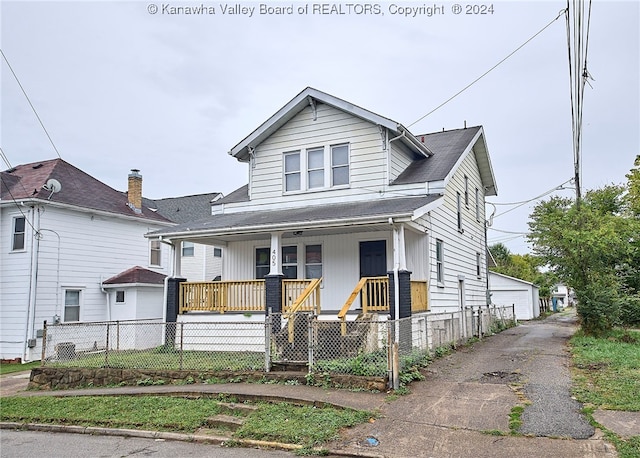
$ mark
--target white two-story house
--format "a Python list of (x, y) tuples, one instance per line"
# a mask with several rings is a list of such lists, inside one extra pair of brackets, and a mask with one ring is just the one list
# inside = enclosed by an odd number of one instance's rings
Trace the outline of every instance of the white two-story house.
[[(306, 88), (229, 151), (233, 158), (247, 165), (248, 184), (216, 202), (212, 216), (153, 232), (147, 237), (180, 247), (184, 241), (225, 247), (220, 283), (184, 283), (175, 294), (177, 314), (224, 312), (314, 310), (322, 315), (343, 316), (349, 308), (405, 316), (415, 310), (451, 311), (487, 304), (485, 197), (498, 193), (482, 126), (416, 136), (397, 122), (313, 88)], [(174, 257), (173, 272), (180, 272), (180, 256)]]
[(135, 170), (128, 177), (128, 192), (117, 191), (61, 159), (54, 159), (20, 165), (0, 173), (0, 358), (25, 361), (41, 359), (43, 321), (67, 323), (133, 319), (164, 319), (163, 280), (167, 273), (170, 247), (155, 240), (146, 240), (143, 234), (176, 224), (142, 204), (142, 176)]

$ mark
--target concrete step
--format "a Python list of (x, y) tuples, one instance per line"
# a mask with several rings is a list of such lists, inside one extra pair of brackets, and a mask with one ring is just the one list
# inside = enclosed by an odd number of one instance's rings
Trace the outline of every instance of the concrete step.
[(240, 428), (244, 422), (244, 418), (235, 416), (220, 414), (206, 419), (206, 423), (209, 428), (227, 430), (234, 431)]
[(223, 413), (231, 413), (238, 412), (244, 415), (248, 415), (258, 410), (258, 406), (253, 405), (249, 404), (226, 402), (220, 402), (218, 404), (220, 408)]

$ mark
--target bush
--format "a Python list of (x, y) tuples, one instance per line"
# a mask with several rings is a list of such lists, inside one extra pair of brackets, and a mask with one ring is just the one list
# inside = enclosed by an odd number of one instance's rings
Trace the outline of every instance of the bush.
[(623, 299), (621, 303), (620, 312), (620, 319), (621, 325), (628, 327), (635, 327), (640, 326), (640, 295), (635, 295), (633, 296), (628, 296)]

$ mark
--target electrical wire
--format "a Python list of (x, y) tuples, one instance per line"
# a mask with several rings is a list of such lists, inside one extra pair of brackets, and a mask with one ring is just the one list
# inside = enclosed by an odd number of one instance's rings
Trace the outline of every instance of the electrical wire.
[(31, 101), (19, 79), (9, 62), (4, 52), (0, 49), (0, 53), (4, 59), (7, 65), (14, 77), (37, 119), (45, 133), (58, 157), (62, 160), (62, 158), (57, 148), (34, 106)]
[(472, 86), (496, 68), (507, 60), (522, 48), (539, 35), (561, 17), (567, 10), (562, 9), (556, 18), (551, 21), (536, 33), (509, 54), (492, 67), (455, 94), (432, 110), (407, 126), (405, 127), (409, 128), (416, 124), (436, 111), (454, 99)]

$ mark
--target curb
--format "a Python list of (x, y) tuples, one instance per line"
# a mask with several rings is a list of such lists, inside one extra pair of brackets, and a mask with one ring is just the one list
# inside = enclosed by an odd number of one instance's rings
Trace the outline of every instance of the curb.
[[(179, 433), (171, 432), (127, 429), (114, 429), (110, 428), (69, 425), (40, 424), (11, 422), (0, 422), (0, 429), (12, 429), (47, 432), (97, 435), (131, 437), (189, 442), (194, 442), (217, 445), (224, 445), (228, 440), (246, 447), (257, 447), (291, 451), (303, 448), (301, 445), (248, 439), (236, 439), (218, 436)], [(385, 458), (383, 455), (346, 452), (339, 450), (328, 450), (329, 454), (338, 456), (364, 458)]]

